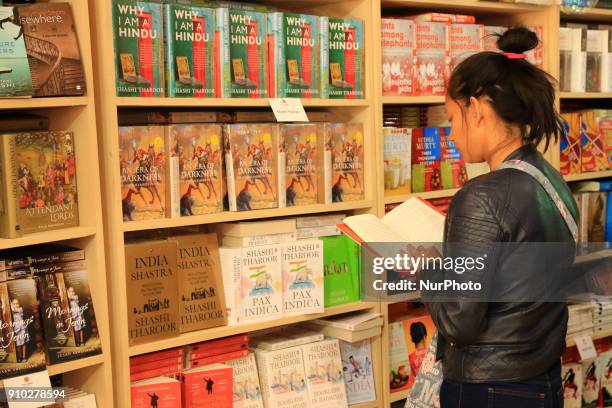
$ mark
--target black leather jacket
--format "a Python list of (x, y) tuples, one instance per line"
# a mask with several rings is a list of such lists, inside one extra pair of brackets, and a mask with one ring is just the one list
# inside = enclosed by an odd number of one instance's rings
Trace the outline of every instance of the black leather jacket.
[[(498, 302), (494, 303), (454, 301), (434, 302), (435, 294), (423, 292), (422, 296), (439, 331), (438, 358), (442, 358), (445, 379), (460, 382), (522, 381), (543, 373), (559, 360), (564, 350), (568, 313), (566, 303), (538, 302)], [(502, 169), (470, 180), (455, 196), (447, 214), (445, 229), (445, 242), (566, 242), (574, 249), (572, 236), (557, 208), (541, 186), (529, 175), (514, 169)], [(547, 176), (576, 220), (578, 219), (578, 211), (571, 192), (561, 176), (533, 146), (526, 145), (512, 153), (506, 160), (519, 159), (534, 165)], [(520, 291), (519, 281), (529, 286), (533, 271), (516, 270), (517, 260), (510, 257), (500, 257), (491, 261), (476, 279), (490, 282)], [(570, 270), (575, 255), (569, 250), (567, 255), (558, 261)]]

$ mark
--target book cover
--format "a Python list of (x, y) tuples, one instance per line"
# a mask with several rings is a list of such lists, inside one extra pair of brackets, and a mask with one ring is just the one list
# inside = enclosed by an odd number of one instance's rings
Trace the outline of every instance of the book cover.
[(19, 8), (18, 13), (23, 29), (23, 34), (31, 72), (34, 91), (34, 96), (76, 96), (83, 95), (86, 89), (85, 76), (75, 26), (75, 21), (70, 3), (38, 3)]
[(608, 42), (608, 30), (589, 30), (587, 32), (586, 59), (586, 81), (585, 86), (587, 92), (603, 92), (604, 86), (603, 81), (607, 79), (608, 72), (603, 73), (604, 63), (609, 70), (607, 62)]
[(579, 128), (581, 144), (581, 171), (584, 172), (604, 170), (608, 167), (608, 161), (604, 147), (604, 140), (601, 133), (599, 124), (593, 111), (585, 111), (577, 113), (579, 124)]
[(255, 353), (262, 393), (266, 407), (272, 407), (289, 406), (302, 407), (309, 406), (309, 398), (304, 368), (304, 364), (301, 346), (300, 346), (273, 351), (267, 351), (259, 349), (255, 349)]
[(4, 45), (0, 50), (0, 97), (23, 97), (32, 96), (33, 92), (32, 78), (28, 60), (23, 31), (19, 16), (19, 8), (13, 7), (0, 7), (0, 20), (4, 22), (0, 28), (0, 42)]
[(260, 383), (254, 353), (250, 353), (245, 357), (226, 361), (225, 364), (233, 368), (233, 408), (264, 408)]
[(171, 154), (178, 157), (179, 177), (179, 203), (181, 216), (186, 216), (208, 214), (222, 211), (222, 182), (222, 147), (221, 143), (222, 133), (221, 126), (216, 124), (179, 124), (170, 126), (168, 131), (172, 134), (171, 138), (175, 144), (170, 146)]
[(221, 8), (217, 8), (216, 12), (217, 44), (218, 64), (217, 69), (221, 90), (219, 97), (263, 98), (267, 97), (268, 82), (267, 84), (267, 14), (255, 11)]
[(390, 389), (392, 393), (410, 388), (411, 382), (411, 374), (409, 357), (405, 334), (404, 333), (403, 322), (394, 322), (389, 324), (389, 354), (390, 376)]
[(287, 242), (282, 245), (282, 271), (284, 314), (288, 316), (324, 312), (324, 291), (323, 286), (324, 282), (323, 269), (323, 242), (317, 239), (294, 242)]
[(327, 94), (330, 99), (359, 99), (364, 98), (364, 76), (365, 54), (364, 27), (363, 20), (349, 19), (329, 18), (328, 46), (329, 52), (329, 77), (328, 90)]
[(303, 345), (302, 350), (306, 377), (311, 406), (325, 408), (334, 408), (348, 405), (347, 401), (346, 392), (342, 370), (342, 363), (339, 342), (336, 338)]
[(166, 213), (166, 196), (167, 182), (166, 178), (167, 154), (165, 143), (164, 126), (120, 126), (119, 131), (119, 157), (121, 181), (122, 213), (124, 221), (134, 221), (164, 218)]
[(149, 362), (135, 365), (130, 361), (130, 373), (131, 375), (142, 372), (156, 369), (156, 368), (169, 366), (178, 367), (176, 366), (183, 367), (183, 359), (182, 355), (177, 357), (173, 357), (166, 359), (161, 359), (154, 361)]
[(296, 233), (282, 233), (278, 234), (271, 234), (251, 236), (244, 237), (224, 236), (220, 239), (223, 246), (235, 248), (251, 247), (264, 245), (279, 244), (283, 242), (293, 242), (298, 238)]
[(408, 16), (405, 17), (413, 20), (417, 22), (443, 22), (447, 23), (468, 24), (474, 24), (476, 20), (475, 16), (471, 15), (454, 14), (444, 13), (431, 12)]
[(169, 240), (176, 242), (178, 246), (177, 265), (177, 272), (180, 315), (180, 329), (181, 333), (221, 326), (227, 323), (225, 312), (217, 237), (213, 232), (209, 234), (191, 234), (170, 236)]
[(8, 204), (18, 206), (17, 218), (19, 223), (21, 233), (25, 234), (52, 230), (62, 228), (79, 226), (77, 191), (76, 168), (76, 159), (73, 133), (69, 131), (51, 131), (49, 132), (21, 133), (1, 136), (8, 142), (10, 149), (5, 150), (5, 159), (12, 165), (11, 174), (18, 190), (18, 202)]
[(149, 241), (129, 243), (125, 245), (125, 256), (127, 295), (128, 333), (130, 345), (140, 344), (160, 339), (178, 336), (180, 332), (180, 315), (178, 297), (177, 261), (178, 246), (176, 242), (170, 241), (153, 241)]
[(325, 99), (329, 98), (329, 79), (330, 81), (329, 72), (330, 69), (329, 64), (329, 17), (325, 16), (319, 16), (319, 41), (320, 45), (319, 62), (319, 77), (320, 97)]
[(204, 366), (217, 363), (223, 363), (228, 360), (232, 359), (241, 358), (247, 356), (248, 350), (246, 347), (245, 349), (230, 351), (224, 353), (201, 358), (199, 359), (191, 359), (185, 362), (186, 368), (192, 368)]
[(566, 27), (559, 27), (559, 53), (560, 51), (559, 60), (560, 64), (559, 75), (559, 90), (562, 92), (571, 92), (572, 68), (572, 59), (573, 55), (572, 50), (572, 28)]
[(606, 211), (607, 201), (607, 196), (606, 192), (593, 192), (589, 193), (588, 206), (588, 214), (581, 214), (582, 217), (587, 217), (588, 229), (587, 242), (605, 242)]
[(256, 348), (269, 351), (273, 351), (298, 346), (309, 343), (320, 341), (324, 340), (324, 335), (317, 331), (295, 326), (291, 326), (289, 327), (283, 328), (282, 332), (273, 332), (262, 335), (252, 340), (256, 347)]
[(441, 22), (425, 22), (421, 23), (417, 23), (415, 28), (416, 36), (415, 79), (416, 83), (415, 90), (415, 95), (444, 95), (446, 91), (446, 82), (450, 74), (450, 42), (448, 39), (449, 24)]
[(162, 5), (143, 1), (113, 0), (113, 25), (115, 48), (115, 65), (116, 87), (117, 96), (160, 97), (165, 97), (163, 20)]
[(179, 347), (161, 351), (154, 352), (136, 356), (130, 357), (130, 366), (136, 366), (147, 363), (152, 362), (179, 357), (182, 357), (184, 353), (183, 348)]
[(242, 267), (241, 265), (242, 255), (242, 248), (237, 248), (219, 247), (219, 253), (221, 261), (221, 266), (226, 313), (228, 326), (233, 326), (238, 324), (240, 320), (241, 312), (240, 284)]
[(431, 342), (436, 329), (430, 316), (420, 312), (419, 314), (404, 316), (402, 320), (406, 346), (407, 344), (408, 359), (410, 366), (410, 377), (408, 385), (410, 387), (414, 382), (415, 378), (420, 370), (427, 351)]
[(266, 321), (281, 318), (283, 314), (282, 267), (281, 248), (279, 244), (259, 247), (247, 248), (242, 249), (241, 264), (240, 297), (241, 308), (240, 323)]
[(527, 28), (536, 34), (538, 41), (537, 46), (533, 49), (525, 52), (526, 56), (526, 60), (534, 65), (540, 69), (543, 69), (543, 57), (544, 46), (543, 39), (544, 37), (543, 26), (539, 25), (534, 26), (528, 26)]
[(564, 364), (562, 367), (562, 378), (564, 401), (564, 408), (582, 408), (582, 397), (583, 381), (582, 364), (571, 363), (573, 364)]
[(603, 406), (606, 407), (612, 406), (612, 352), (608, 351), (600, 354), (598, 357), (597, 367), (598, 365), (598, 376), (600, 379), (600, 383)]
[(28, 266), (33, 268), (44, 267), (54, 264), (73, 261), (77, 261), (85, 259), (85, 251), (80, 248), (62, 244), (52, 243), (34, 245), (12, 249), (10, 254), (2, 254), (0, 257), (4, 261), (4, 265), (7, 269), (20, 268), (18, 267)]
[(451, 189), (463, 187), (468, 178), (465, 163), (461, 154), (450, 137), (451, 127), (446, 127), (441, 129), (440, 140), (440, 168), (442, 189)]
[(451, 60), (450, 69), (451, 73), (455, 68), (459, 64), (468, 57), (484, 50), (483, 38), (484, 36), (484, 26), (481, 24), (461, 24), (453, 23), (448, 28), (448, 34), (450, 49)]
[(213, 364), (211, 365), (195, 368), (184, 372), (183, 395), (183, 407), (188, 408), (232, 407), (233, 401), (233, 394), (232, 390), (233, 378), (232, 368), (224, 364)]
[(585, 92), (586, 86), (586, 67), (587, 61), (586, 50), (587, 36), (586, 29), (571, 27), (571, 63), (570, 72), (571, 76), (570, 81), (570, 92)]
[(383, 157), (384, 163), (384, 178), (385, 196), (402, 195), (410, 193), (411, 185), (411, 155), (412, 129), (405, 128), (383, 127), (384, 151)]
[(415, 40), (414, 22), (410, 20), (400, 19), (393, 19), (383, 18), (381, 22), (382, 50), (382, 83), (384, 96), (396, 96), (413, 95), (415, 86), (414, 76)]
[(44, 370), (46, 365), (43, 336), (43, 330), (39, 315), (36, 285), (36, 280), (29, 278), (23, 278), (0, 283), (0, 380)]
[(363, 125), (360, 123), (329, 123), (327, 129), (331, 153), (332, 166), (331, 171), (331, 184), (326, 187), (331, 188), (332, 202), (356, 201), (364, 199), (365, 195), (364, 182), (364, 140)]
[(595, 408), (599, 406), (598, 402), (600, 390), (600, 371), (598, 367), (599, 360), (597, 358), (593, 359), (582, 361), (583, 379), (582, 408)]
[(612, 166), (612, 112), (608, 110), (594, 109), (595, 120), (597, 121), (600, 132), (603, 139), (604, 148), (606, 152), (606, 156), (608, 161), (607, 167), (609, 170)]
[(347, 401), (349, 405), (368, 402), (376, 400), (376, 392), (373, 371), (372, 353), (370, 339), (366, 339), (355, 343), (349, 343), (344, 341), (340, 341), (340, 349), (342, 361), (342, 369), (345, 385), (347, 397)]
[(231, 211), (240, 211), (267, 208), (278, 208), (278, 126), (274, 124), (230, 124), (223, 127), (223, 137), (229, 205)]
[(86, 267), (85, 262), (83, 260), (49, 265), (43, 274), (37, 272), (41, 314), (47, 348), (48, 363), (54, 364), (86, 357), (103, 353), (102, 349)]
[(131, 408), (148, 408), (152, 407), (161, 408), (174, 408), (180, 406), (181, 402), (181, 382), (175, 379), (169, 378), (155, 378), (155, 379), (139, 381), (131, 384)]
[(485, 25), (483, 29), (483, 36), (482, 40), (483, 44), (483, 50), (490, 52), (498, 52), (502, 51), (497, 48), (497, 41), (499, 37), (507, 30), (507, 27), (499, 26), (491, 26)]
[(324, 245), (323, 249), (324, 263), (324, 307), (329, 307), (354, 302), (360, 300), (360, 246), (344, 234), (336, 236), (320, 237)]
[(419, 192), (440, 190), (442, 187), (440, 168), (440, 128), (417, 128), (412, 130), (412, 192)]
[(279, 174), (281, 203), (288, 207), (304, 205), (315, 204), (319, 202), (320, 176), (320, 171), (323, 159), (323, 126), (315, 123), (307, 124), (284, 124), (280, 126), (279, 161), (279, 170), (284, 174)]
[(168, 96), (175, 97), (194, 97), (199, 98), (214, 97), (216, 93), (214, 76), (215, 62), (215, 53), (214, 46), (215, 40), (214, 13), (213, 9), (185, 5), (167, 4), (164, 7), (165, 51), (167, 90)]
[(564, 131), (561, 136), (560, 141), (560, 172), (562, 175), (577, 174), (581, 172), (581, 149), (580, 122), (578, 115), (575, 113), (564, 113), (561, 114), (563, 121)]

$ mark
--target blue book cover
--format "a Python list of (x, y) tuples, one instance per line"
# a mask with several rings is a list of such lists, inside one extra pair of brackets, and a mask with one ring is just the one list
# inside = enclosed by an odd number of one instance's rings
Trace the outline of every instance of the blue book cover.
[(22, 28), (19, 22), (18, 9), (13, 7), (0, 7), (0, 97), (8, 97), (31, 96), (33, 92), (31, 76), (26, 50), (25, 42)]
[(605, 222), (605, 241), (608, 242), (612, 242), (612, 192), (608, 192), (607, 195), (606, 217)]

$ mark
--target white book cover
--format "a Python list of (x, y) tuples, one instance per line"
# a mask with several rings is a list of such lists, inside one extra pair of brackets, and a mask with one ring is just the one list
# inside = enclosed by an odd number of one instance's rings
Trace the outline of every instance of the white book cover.
[(324, 340), (324, 335), (318, 332), (299, 327), (287, 327), (277, 333), (270, 333), (261, 337), (252, 339), (251, 343), (260, 349), (272, 351), (298, 346), (309, 343), (320, 341)]
[(561, 92), (571, 92), (571, 79), (572, 57), (572, 28), (566, 27), (560, 27), (559, 32), (560, 71), (559, 76), (559, 87)]
[(283, 316), (282, 262), (280, 245), (268, 245), (242, 249), (241, 264), (240, 295), (240, 323), (248, 323), (278, 319)]
[(369, 339), (353, 343), (349, 343), (344, 341), (340, 341), (340, 347), (343, 369), (343, 375), (346, 389), (348, 405), (373, 401), (376, 399), (375, 383), (374, 382), (372, 357), (370, 340)]
[(221, 245), (234, 248), (239, 247), (253, 247), (257, 246), (279, 244), (283, 242), (293, 241), (297, 241), (297, 232), (292, 232), (286, 233), (260, 235), (239, 237), (226, 235), (221, 238)]
[(586, 92), (602, 92), (604, 87), (603, 81), (607, 82), (608, 72), (604, 70), (604, 62), (607, 67), (608, 31), (606, 30), (588, 30), (587, 31), (587, 42), (586, 49), (587, 53), (586, 82)]
[(97, 407), (95, 395), (93, 394), (82, 394), (84, 395), (79, 395), (72, 397), (67, 401), (62, 402), (64, 408), (95, 408)]
[(600, 387), (600, 380), (598, 366), (599, 361), (598, 358), (587, 360), (582, 361), (583, 383), (583, 390), (582, 395), (583, 399), (582, 406), (584, 408), (595, 408), (598, 406), (598, 402)]
[(564, 408), (582, 408), (582, 387), (583, 383), (582, 368), (581, 364), (571, 363), (573, 364), (562, 365), (562, 380), (564, 396)]
[(576, 28), (571, 28), (572, 32), (572, 46), (571, 69), (571, 92), (585, 92), (586, 86), (586, 29)]
[(233, 408), (264, 408), (263, 400), (259, 378), (254, 354), (250, 353), (245, 357), (226, 361), (223, 363), (233, 368)]
[(324, 312), (324, 293), (323, 286), (324, 282), (323, 269), (323, 242), (317, 239), (294, 242), (287, 242), (282, 245), (282, 257), (284, 314), (288, 316)]
[(219, 247), (219, 254), (221, 262), (221, 266), (224, 295), (226, 304), (227, 314), (228, 326), (233, 326), (239, 324), (240, 310), (240, 288), (241, 270), (242, 248), (235, 248)]
[(404, 387), (407, 383), (411, 374), (409, 359), (408, 348), (406, 342), (406, 338), (404, 333), (403, 322), (394, 322), (389, 324), (389, 350), (390, 380), (391, 392), (394, 392), (395, 389)]
[(301, 346), (304, 360), (304, 365), (307, 381), (309, 398), (311, 407), (322, 408), (332, 408), (345, 407), (348, 405), (342, 369), (342, 364), (339, 343), (337, 339), (332, 339)]
[(265, 408), (290, 407), (309, 407), (309, 402), (308, 391), (305, 377), (302, 350), (300, 346), (273, 351), (255, 349), (255, 353)]

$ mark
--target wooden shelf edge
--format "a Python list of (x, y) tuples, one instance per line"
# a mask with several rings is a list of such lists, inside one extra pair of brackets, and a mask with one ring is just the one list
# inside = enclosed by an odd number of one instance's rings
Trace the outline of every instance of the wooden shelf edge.
[(399, 401), (407, 398), (410, 389), (406, 389), (408, 390), (402, 390), (397, 392), (389, 393), (389, 400), (391, 403)]
[(545, 9), (545, 6), (541, 6), (526, 4), (507, 3), (481, 0), (465, 0), (454, 2), (450, 2), (447, 0), (382, 0), (382, 7), (389, 7), (424, 8), (435, 10), (455, 11), (468, 10), (472, 13), (487, 12), (505, 14), (513, 14), (532, 11), (541, 10)]
[(604, 93), (600, 92), (559, 92), (559, 97), (562, 99), (612, 99), (612, 92), (608, 92)]
[[(167, 97), (161, 98), (127, 97), (115, 97), (115, 102), (118, 107), (209, 107), (213, 108), (228, 107), (269, 107), (269, 103), (267, 98), (258, 99), (250, 98), (171, 98)], [(349, 107), (366, 106), (370, 105), (370, 99), (328, 99), (312, 98), (314, 99), (302, 98), (302, 105), (306, 107)]]
[(599, 178), (612, 177), (612, 170), (603, 170), (605, 171), (591, 172), (577, 174), (565, 175), (564, 178), (566, 182), (578, 181), (595, 179)]
[(325, 212), (332, 212), (371, 208), (375, 203), (371, 200), (362, 200), (360, 201), (327, 204), (318, 204), (296, 207), (265, 209), (248, 211), (228, 212), (228, 211), (212, 214), (175, 218), (168, 218), (152, 220), (123, 222), (123, 230), (126, 232), (179, 227), (225, 222), (256, 220), (264, 218), (274, 218), (291, 216), (306, 215)]
[(382, 96), (382, 103), (385, 105), (403, 105), (426, 104), (443, 104), (445, 101), (445, 96)]
[(90, 102), (90, 97), (86, 96), (76, 96), (74, 97), (59, 97), (37, 98), (15, 98), (11, 99), (5, 98), (0, 99), (0, 110), (17, 109), (33, 109), (44, 108), (67, 107), (87, 106)]
[(71, 228), (67, 228), (44, 232), (28, 234), (18, 238), (10, 239), (0, 239), (0, 250), (45, 243), (88, 237), (96, 234), (96, 228), (92, 227), (73, 227)]
[(405, 194), (407, 195), (387, 196), (384, 199), (384, 203), (387, 204), (401, 203), (413, 197), (418, 197), (424, 199), (442, 198), (446, 197), (450, 197), (454, 196), (459, 189), (454, 189), (450, 190), (444, 190), (424, 192)]
[(229, 336), (242, 333), (247, 333), (259, 330), (307, 321), (312, 319), (326, 317), (356, 311), (364, 310), (376, 307), (377, 302), (361, 302), (361, 301), (343, 305), (335, 306), (326, 309), (325, 313), (293, 316), (262, 322), (233, 326), (222, 326), (199, 331), (184, 333), (179, 336), (139, 345), (129, 346), (129, 355), (134, 356), (171, 348)]
[(85, 358), (47, 366), (48, 371), (50, 376), (78, 370), (81, 369), (105, 363), (105, 357), (103, 353), (99, 355), (91, 356)]
[(587, 11), (580, 13), (569, 13), (561, 12), (561, 18), (564, 20), (569, 20), (592, 21), (612, 21), (612, 9), (592, 8)]
[[(609, 337), (612, 337), (612, 328), (609, 328), (609, 329), (592, 333), (591, 335), (593, 340), (601, 339)], [(575, 342), (573, 338), (568, 338), (570, 339), (566, 339), (566, 346), (569, 347), (575, 346)]]
[(375, 400), (375, 401), (366, 402), (349, 405), (347, 406), (350, 408), (377, 408), (380, 406), (378, 401)]

